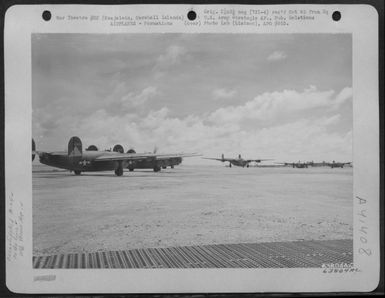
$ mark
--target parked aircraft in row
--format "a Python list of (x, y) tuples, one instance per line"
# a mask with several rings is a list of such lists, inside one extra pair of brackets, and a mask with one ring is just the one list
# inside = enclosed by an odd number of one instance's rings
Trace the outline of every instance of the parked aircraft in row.
[(342, 168), (346, 165), (351, 164), (351, 162), (335, 162), (334, 159), (331, 163), (329, 162), (325, 162), (325, 161), (317, 163), (312, 161), (310, 162), (300, 162), (302, 161), (287, 163), (289, 162), (278, 163), (286, 166), (291, 166), (294, 168), (308, 168), (309, 166), (314, 167), (321, 167), (325, 166), (333, 168)]
[(252, 162), (260, 163), (262, 161), (269, 160), (271, 159), (243, 159), (239, 153), (238, 158), (226, 158), (225, 159), (224, 154), (222, 154), (221, 158), (204, 158), (202, 159), (207, 159), (220, 161), (223, 162), (229, 162), (229, 167), (232, 167), (232, 165), (242, 167), (249, 167), (249, 164)]
[(37, 151), (34, 140), (32, 140), (32, 161), (37, 154), (41, 163), (46, 165), (69, 170), (80, 176), (81, 172), (106, 171), (114, 171), (116, 176), (123, 176), (123, 169), (127, 168), (131, 171), (137, 168), (151, 168), (156, 172), (160, 171), (162, 167), (164, 168), (168, 166), (172, 167), (181, 163), (183, 157), (199, 156), (195, 153), (187, 154), (183, 153), (171, 154), (141, 153), (129, 151), (125, 154), (122, 145), (115, 145), (112, 151), (99, 151), (95, 145), (89, 146), (86, 150), (82, 151), (82, 143), (79, 137), (73, 136), (68, 143), (68, 151), (52, 152)]
[(294, 168), (309, 168), (307, 167), (311, 164), (307, 162), (301, 162), (300, 161), (291, 163), (288, 162), (278, 163), (283, 165), (286, 166), (292, 166)]
[(353, 163), (351, 162), (337, 162), (333, 160), (332, 162), (326, 162), (324, 161), (319, 163), (311, 162), (309, 164), (314, 167), (320, 167), (325, 166), (333, 168), (342, 168), (346, 165), (350, 165)]

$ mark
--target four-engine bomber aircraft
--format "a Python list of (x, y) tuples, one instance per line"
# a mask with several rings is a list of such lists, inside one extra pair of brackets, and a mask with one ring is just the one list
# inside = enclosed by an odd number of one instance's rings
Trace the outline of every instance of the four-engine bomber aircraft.
[(310, 162), (309, 164), (314, 167), (320, 167), (325, 166), (333, 168), (342, 168), (346, 165), (351, 165), (352, 162), (337, 162), (333, 160), (332, 162), (324, 162), (326, 161), (316, 163), (314, 162)]
[(226, 158), (225, 159), (224, 154), (222, 154), (221, 158), (202, 158), (205, 159), (215, 160), (223, 162), (229, 162), (229, 167), (232, 167), (232, 165), (242, 167), (249, 167), (249, 163), (254, 162), (259, 163), (262, 161), (267, 160), (271, 160), (269, 159), (243, 159), (239, 153), (238, 158)]
[(196, 154), (186, 154), (182, 153), (178, 154), (166, 154), (144, 153), (124, 153), (122, 145), (115, 145), (113, 151), (97, 151), (97, 147), (93, 145), (89, 146), (84, 152), (82, 149), (82, 142), (78, 137), (74, 136), (70, 140), (68, 144), (68, 151), (54, 152), (49, 152), (37, 151), (34, 140), (32, 140), (32, 160), (34, 160), (36, 153), (38, 156), (41, 163), (46, 165), (69, 170), (74, 172), (76, 175), (80, 175), (81, 172), (106, 171), (114, 170), (116, 176), (123, 176), (123, 168), (130, 168), (131, 165), (136, 162), (142, 162), (150, 163), (155, 166), (153, 171), (158, 171), (159, 164), (162, 165), (161, 160), (174, 159), (181, 160), (182, 157), (196, 156)]
[(331, 162), (324, 162), (326, 161), (320, 162), (312, 162), (314, 161), (308, 162), (303, 162), (299, 161), (297, 162), (289, 163), (287, 162), (279, 163), (285, 166), (291, 166), (294, 168), (308, 168), (309, 166), (314, 167), (324, 167), (339, 168), (343, 168), (345, 164), (346, 165), (351, 164), (351, 162), (336, 162), (334, 161), (330, 163)]
[(291, 163), (287, 162), (279, 163), (285, 166), (292, 166), (294, 168), (307, 168), (313, 164), (310, 162), (305, 162), (297, 161), (299, 162), (295, 162)]

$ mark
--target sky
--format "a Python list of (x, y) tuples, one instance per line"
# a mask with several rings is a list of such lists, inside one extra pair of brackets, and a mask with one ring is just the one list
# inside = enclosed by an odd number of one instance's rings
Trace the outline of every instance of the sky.
[[(352, 160), (352, 42), (350, 34), (166, 34), (32, 34), (32, 120), (33, 134), (38, 150), (52, 151), (66, 150), (69, 138), (76, 135), (82, 139), (84, 148), (92, 144), (103, 150), (121, 143), (125, 149), (133, 148), (138, 152), (150, 152), (156, 145), (159, 153), (197, 152), (209, 157), (219, 157), (223, 152), (226, 157), (236, 157), (239, 153), (245, 158), (271, 158), (278, 162)], [(213, 162), (193, 157), (187, 163)]]

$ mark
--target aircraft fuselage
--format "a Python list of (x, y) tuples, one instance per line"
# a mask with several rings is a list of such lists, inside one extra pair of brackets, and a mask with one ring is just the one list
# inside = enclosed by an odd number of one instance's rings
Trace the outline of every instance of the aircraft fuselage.
[[(46, 165), (60, 168), (75, 171), (83, 171), (81, 172), (90, 171), (108, 171), (117, 169), (119, 167), (119, 163), (122, 163), (122, 168), (127, 168), (130, 162), (131, 161), (101, 161), (95, 162), (95, 159), (98, 157), (106, 154), (106, 152), (98, 151), (84, 151), (81, 156), (72, 159), (66, 154), (68, 153), (58, 154), (43, 153), (38, 157), (41, 163)], [(109, 152), (108, 155), (117, 155), (118, 153), (113, 152)]]
[(131, 170), (138, 169), (157, 169), (169, 167), (173, 167), (180, 164), (182, 162), (182, 158), (180, 157), (173, 157), (175, 158), (161, 159), (151, 159), (138, 161), (134, 161), (128, 162), (127, 168)]
[(343, 163), (331, 163), (330, 166), (332, 168), (343, 168), (345, 164)]
[(247, 160), (241, 159), (235, 159), (230, 161), (229, 161), (232, 165), (236, 166), (243, 167), (247, 166), (249, 163)]

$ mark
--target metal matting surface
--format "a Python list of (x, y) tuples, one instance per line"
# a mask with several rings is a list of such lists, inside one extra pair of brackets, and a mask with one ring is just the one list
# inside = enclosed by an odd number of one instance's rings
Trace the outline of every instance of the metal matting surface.
[(224, 244), (159, 248), (133, 249), (128, 250), (62, 254), (47, 256), (33, 256), (33, 269), (86, 268), (203, 268), (308, 268), (320, 267), (325, 263), (353, 263), (353, 242), (350, 238), (342, 240), (303, 241), (287, 242), (252, 243), (234, 244)]

